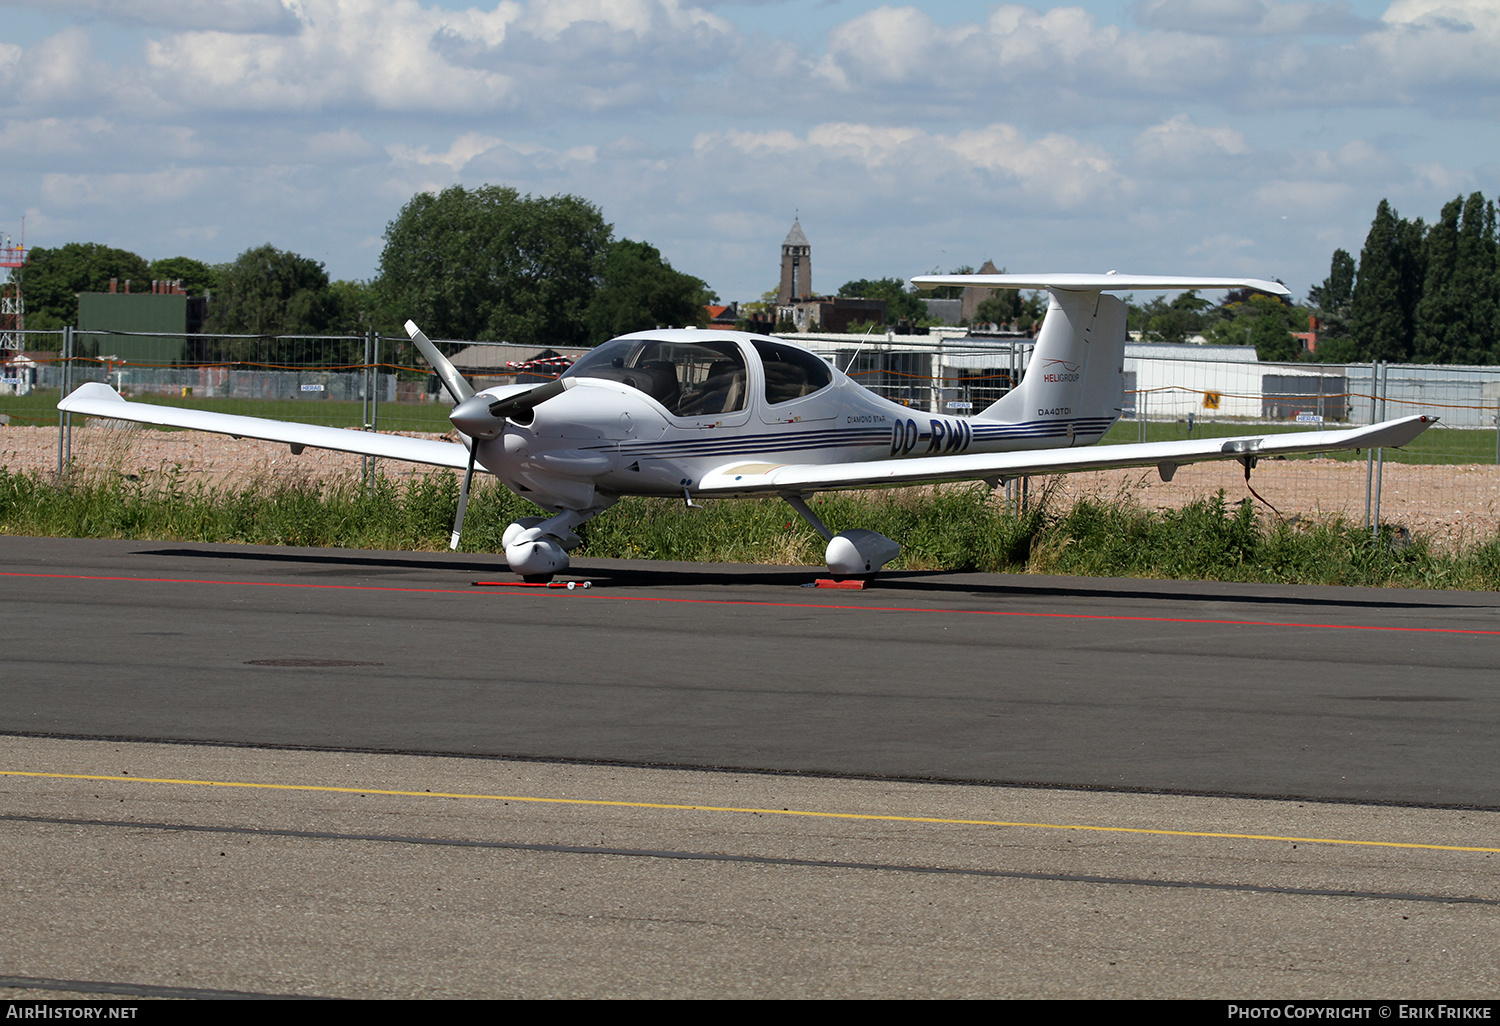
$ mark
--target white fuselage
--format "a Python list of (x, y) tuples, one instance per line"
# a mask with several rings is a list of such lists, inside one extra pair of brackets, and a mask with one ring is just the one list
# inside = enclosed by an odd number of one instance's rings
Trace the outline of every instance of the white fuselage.
[[(744, 359), (741, 408), (721, 412), (676, 414), (641, 387), (589, 374), (582, 364), (569, 372), (574, 387), (536, 407), (525, 424), (508, 421), (500, 437), (478, 442), (477, 461), (517, 493), (548, 509), (587, 509), (618, 495), (682, 496), (711, 472), (731, 464), (744, 464), (748, 471), (788, 464), (835, 464), (1089, 444), (1099, 439), (1115, 417), (1087, 416), (1067, 405), (1048, 405), (1007, 421), (982, 417), (961, 418), (918, 411), (878, 396), (825, 362), (828, 383), (807, 394), (773, 403), (757, 345), (793, 348), (785, 341), (737, 333), (677, 329), (638, 333), (625, 339), (649, 338), (669, 343), (733, 344)], [(480, 394), (502, 398), (522, 392), (529, 386), (501, 386)], [(629, 376), (628, 368), (607, 373)]]

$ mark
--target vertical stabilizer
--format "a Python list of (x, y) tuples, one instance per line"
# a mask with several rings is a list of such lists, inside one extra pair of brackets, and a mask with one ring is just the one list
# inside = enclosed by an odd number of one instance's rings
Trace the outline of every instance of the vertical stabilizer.
[(1036, 426), (1035, 438), (1039, 445), (1088, 444), (1098, 440), (1119, 416), (1123, 405), (1123, 369), (1126, 334), (1126, 303), (1101, 292), (1052, 289), (1048, 310), (1027, 370), (1019, 386), (977, 415), (976, 419)]

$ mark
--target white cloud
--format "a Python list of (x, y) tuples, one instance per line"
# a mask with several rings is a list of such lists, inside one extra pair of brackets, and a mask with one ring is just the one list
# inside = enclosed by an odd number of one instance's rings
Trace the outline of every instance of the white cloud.
[(1140, 133), (1132, 142), (1138, 159), (1150, 162), (1186, 161), (1224, 155), (1242, 156), (1252, 152), (1244, 133), (1226, 125), (1211, 127), (1197, 126), (1187, 115), (1179, 114)]
[(388, 150), (398, 165), (432, 166), (437, 165), (445, 167), (452, 173), (456, 173), (477, 156), (503, 143), (498, 137), (485, 136), (478, 133), (467, 133), (454, 141), (447, 152), (434, 154), (425, 147), (414, 147), (398, 144), (391, 145)]
[(292, 32), (299, 26), (298, 11), (300, 4), (293, 0), (10, 0), (18, 6), (28, 6), (54, 13), (67, 13), (81, 19), (94, 19), (132, 26), (145, 25), (179, 29), (212, 29), (235, 32)]
[(580, 146), (557, 151), (532, 142), (508, 142), (503, 139), (478, 133), (465, 133), (456, 139), (446, 152), (434, 153), (427, 148), (395, 144), (387, 147), (395, 167), (430, 168), (443, 168), (455, 178), (465, 170), (482, 174), (501, 167), (513, 168), (519, 163), (528, 169), (555, 168), (571, 163), (592, 163), (597, 157), (596, 146)]
[(307, 159), (314, 163), (335, 164), (346, 164), (379, 158), (383, 151), (364, 137), (360, 132), (346, 127), (337, 130), (316, 133), (307, 139), (305, 150)]
[(186, 203), (195, 197), (209, 179), (209, 172), (200, 168), (177, 168), (173, 167), (144, 173), (118, 173), (96, 174), (56, 173), (44, 175), (42, 181), (44, 199), (52, 203), (71, 208), (94, 205), (145, 204), (149, 205)]
[(718, 166), (727, 158), (770, 157), (781, 171), (775, 180), (780, 184), (787, 177), (840, 180), (839, 188), (893, 195), (911, 191), (919, 183), (945, 182), (968, 193), (983, 194), (996, 188), (1014, 190), (1062, 209), (1119, 192), (1125, 184), (1104, 149), (1057, 133), (1031, 141), (1010, 125), (998, 123), (949, 135), (935, 134), (911, 126), (881, 126), (852, 123), (829, 123), (812, 127), (803, 138), (782, 130), (760, 133), (733, 131), (700, 134), (693, 142), (695, 155)]
[(6, 47), (0, 54), (0, 84), (5, 92), (0, 104), (10, 105), (21, 104), (40, 105), (67, 104), (92, 98), (97, 102), (100, 83), (91, 60), (91, 43), (87, 30), (72, 25), (26, 48)]
[(608, 32), (630, 35), (638, 42), (665, 33), (674, 35), (705, 30), (712, 34), (729, 34), (733, 29), (727, 21), (700, 8), (682, 6), (677, 0), (546, 0), (531, 6), (526, 19), (526, 29), (539, 38), (549, 42), (556, 42), (581, 27), (600, 26)]
[(1351, 197), (1353, 190), (1348, 183), (1335, 181), (1279, 180), (1265, 183), (1254, 191), (1253, 195), (1256, 202), (1271, 215), (1316, 214), (1340, 207)]
[(439, 40), (456, 38), (487, 48), (498, 44), (521, 11), (516, 3), (500, 3), (492, 12), (426, 10), (410, 0), (387, 4), (376, 0), (306, 0), (301, 31), (287, 36), (207, 31), (180, 32), (146, 43), (145, 61), (157, 89), (183, 106), (296, 111), (369, 107), (385, 110), (472, 110), (502, 107), (512, 100), (513, 82), (503, 73), (456, 66), (438, 54)]
[(1078, 7), (1060, 7), (1041, 12), (1015, 4), (996, 7), (983, 24), (937, 25), (925, 11), (909, 7), (881, 7), (850, 20), (830, 33), (826, 60), (817, 70), (826, 81), (849, 84), (844, 88), (902, 86), (962, 91), (1009, 86), (1030, 95), (1061, 87), (1107, 93), (1121, 90), (1151, 93), (1206, 87), (1233, 73), (1232, 49), (1223, 41), (1174, 32), (1137, 33), (1098, 23), (1092, 14)]
[[(100, 108), (131, 108), (157, 118), (218, 111), (313, 113), (328, 111), (416, 111), (469, 116), (517, 110), (606, 110), (659, 104), (670, 92), (693, 91), (699, 74), (722, 68), (738, 46), (736, 29), (719, 16), (674, 0), (536, 0), (528, 5), (512, 0), (453, 10), (409, 0), (245, 0), (220, 9), (206, 0), (192, 0), (178, 18), (164, 1), (68, 0), (74, 13), (94, 17), (26, 47), (0, 43), (0, 109), (38, 115), (47, 104), (87, 99)], [(151, 25), (137, 59), (91, 60), (90, 31), (106, 31), (99, 19)]]
[(1154, 28), (1209, 34), (1231, 34), (1284, 35), (1311, 34), (1356, 35), (1375, 27), (1370, 21), (1354, 14), (1349, 2), (1278, 2), (1274, 0), (1145, 0), (1136, 6), (1134, 13), (1138, 23)]

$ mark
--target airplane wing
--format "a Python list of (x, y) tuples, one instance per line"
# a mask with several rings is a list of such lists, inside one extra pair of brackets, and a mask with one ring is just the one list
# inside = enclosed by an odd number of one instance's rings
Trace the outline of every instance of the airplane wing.
[(915, 286), (923, 290), (946, 286), (1004, 289), (1023, 289), (1098, 292), (1135, 290), (1156, 291), (1247, 288), (1275, 295), (1289, 296), (1291, 291), (1279, 282), (1249, 278), (1171, 276), (1106, 273), (1042, 273), (1038, 274), (962, 274), (918, 276), (910, 279)]
[(1003, 478), (1094, 470), (1156, 466), (1167, 479), (1181, 465), (1217, 460), (1267, 457), (1406, 445), (1438, 419), (1419, 415), (1360, 428), (1178, 441), (896, 459), (829, 465), (774, 465), (763, 462), (729, 464), (706, 475), (694, 490), (695, 495), (775, 493), (794, 493)]
[(469, 465), (469, 450), (462, 444), (372, 432), (327, 427), (128, 401), (107, 384), (89, 381), (80, 386), (57, 405), (61, 411), (136, 422), (204, 431), (285, 443), (295, 447), (304, 446), (462, 469)]

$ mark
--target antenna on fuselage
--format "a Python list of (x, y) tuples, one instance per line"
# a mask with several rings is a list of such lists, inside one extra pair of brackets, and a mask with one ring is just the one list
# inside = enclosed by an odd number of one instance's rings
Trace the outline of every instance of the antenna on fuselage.
[(875, 324), (871, 323), (867, 328), (859, 344), (847, 365), (844, 372), (847, 376), (864, 345), (870, 332), (873, 328)]

